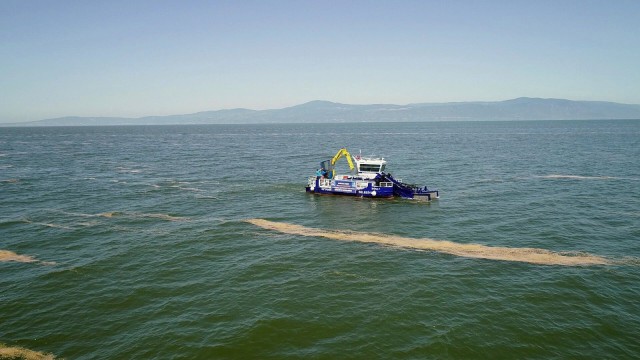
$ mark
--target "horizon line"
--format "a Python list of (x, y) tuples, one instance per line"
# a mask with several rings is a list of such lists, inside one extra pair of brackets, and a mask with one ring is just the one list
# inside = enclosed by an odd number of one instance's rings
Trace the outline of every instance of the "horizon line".
[[(317, 103), (324, 103), (337, 105), (354, 106), (373, 106), (377, 105), (382, 106), (409, 106), (432, 105), (461, 104), (488, 104), (499, 103), (518, 100), (552, 100), (583, 103), (595, 103), (612, 104), (632, 106), (640, 106), (640, 104), (613, 102), (615, 101), (595, 100), (575, 100), (563, 98), (550, 98), (521, 96), (513, 98), (501, 100), (488, 101), (478, 100), (435, 102), (416, 102), (403, 104), (385, 103), (345, 103), (328, 100), (315, 99), (293, 105), (276, 108), (259, 109), (259, 110), (244, 107), (224, 108), (184, 113), (176, 113), (164, 115), (145, 115), (136, 117), (126, 116), (92, 115), (87, 116), (77, 115), (68, 115), (44, 118), (36, 120), (28, 120), (15, 122), (4, 122), (0, 120), (0, 125), (6, 126), (14, 124), (17, 125), (64, 119), (84, 119), (91, 120), (110, 119), (133, 120), (141, 120), (151, 118), (163, 118), (175, 116), (186, 116), (212, 112), (235, 111), (243, 111), (261, 112), (282, 110)], [(510, 120), (483, 120), (486, 121), (512, 121)], [(617, 120), (615, 119), (601, 119), (604, 120)], [(469, 120), (472, 121), (484, 121), (482, 120)]]

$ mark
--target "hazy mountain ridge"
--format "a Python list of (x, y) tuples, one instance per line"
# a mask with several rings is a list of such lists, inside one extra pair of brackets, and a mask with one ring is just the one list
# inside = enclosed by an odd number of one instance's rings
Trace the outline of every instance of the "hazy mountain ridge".
[(191, 114), (160, 116), (151, 116), (136, 118), (104, 117), (64, 117), (30, 122), (9, 124), (0, 124), (0, 126), (85, 126), (108, 125), (153, 125), (208, 124), (293, 123), (341, 122), (409, 122), (463, 120), (473, 121), (482, 120), (580, 120), (613, 119), (640, 119), (640, 105), (598, 101), (576, 101), (561, 99), (528, 98), (523, 97), (504, 101), (489, 102), (418, 103), (403, 105), (387, 104), (353, 105), (316, 100), (286, 108), (265, 110), (233, 109), (200, 112)]

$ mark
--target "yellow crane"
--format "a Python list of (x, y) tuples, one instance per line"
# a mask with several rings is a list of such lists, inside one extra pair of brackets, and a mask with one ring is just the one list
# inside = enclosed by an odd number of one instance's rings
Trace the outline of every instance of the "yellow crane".
[(335, 170), (334, 166), (337, 161), (342, 157), (345, 157), (349, 165), (350, 170), (352, 171), (356, 168), (355, 167), (353, 163), (351, 154), (348, 152), (346, 148), (341, 148), (336, 154), (330, 161), (330, 165), (328, 169), (326, 169), (329, 176), (327, 177), (332, 178), (336, 177), (335, 176)]

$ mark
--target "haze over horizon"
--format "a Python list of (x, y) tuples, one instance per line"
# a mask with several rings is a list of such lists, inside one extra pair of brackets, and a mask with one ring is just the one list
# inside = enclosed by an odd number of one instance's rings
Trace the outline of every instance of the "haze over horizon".
[(371, 2), (280, 2), (166, 1), (60, 2), (7, 0), (0, 4), (0, 123), (32, 121), (67, 116), (102, 116), (131, 117), (180, 114), (231, 108), (278, 109), (318, 99), (348, 104), (451, 102), (462, 101), (498, 101), (521, 97), (555, 98), (640, 104), (640, 41), (637, 24), (640, 2), (634, 1), (511, 1), (438, 3), (429, 1)]

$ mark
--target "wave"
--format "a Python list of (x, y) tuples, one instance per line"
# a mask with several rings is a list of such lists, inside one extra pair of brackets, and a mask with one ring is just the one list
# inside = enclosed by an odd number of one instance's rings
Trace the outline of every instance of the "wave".
[(116, 168), (117, 171), (121, 173), (128, 173), (135, 174), (140, 173), (143, 171), (140, 169), (134, 169), (132, 168), (119, 166), (119, 167)]
[(20, 179), (10, 178), (12, 179), (6, 179), (0, 180), (0, 182), (5, 183), (14, 183), (12, 184), (19, 183), (20, 181)]
[(136, 218), (151, 218), (164, 220), (169, 221), (187, 221), (190, 219), (186, 217), (173, 216), (168, 214), (156, 213), (131, 213), (123, 212), (114, 211), (110, 212), (106, 212), (89, 216), (98, 216), (107, 218), (111, 218), (121, 216), (126, 216)]
[(14, 252), (7, 250), (0, 250), (0, 262), (10, 262), (33, 263), (40, 263), (44, 265), (55, 265), (55, 262), (49, 262), (41, 261), (34, 257), (27, 255), (20, 255)]
[(551, 179), (563, 179), (584, 180), (605, 180), (618, 179), (617, 177), (603, 176), (588, 176), (570, 175), (554, 174), (550, 174), (552, 175), (537, 176), (538, 178)]
[[(50, 210), (60, 213), (72, 216), (91, 218), (101, 217), (106, 218), (122, 217), (141, 218), (152, 218), (170, 221), (186, 221), (191, 220), (187, 217), (173, 216), (168, 214), (158, 213), (140, 213), (132, 212), (116, 211), (112, 211), (94, 214), (71, 212), (59, 210)], [(54, 224), (49, 224), (32, 222), (27, 220), (27, 222), (37, 224), (50, 226), (55, 227), (59, 227), (66, 228), (61, 226), (57, 226)]]
[(476, 244), (462, 244), (444, 240), (438, 240), (426, 238), (408, 238), (391, 235), (361, 232), (317, 229), (288, 223), (274, 222), (262, 219), (248, 219), (244, 221), (265, 229), (272, 230), (287, 234), (327, 238), (335, 240), (383, 244), (403, 248), (422, 250), (428, 250), (462, 257), (519, 262), (543, 265), (581, 266), (600, 265), (612, 265), (613, 261), (603, 257), (586, 253), (556, 252), (544, 249), (534, 248), (521, 248), (495, 247)]
[[(217, 185), (217, 182), (213, 181), (214, 182), (197, 181), (193, 182), (172, 180), (174, 181), (166, 181), (157, 183), (147, 184), (155, 190), (162, 190), (167, 189), (184, 191), (204, 194), (211, 193), (212, 191), (209, 186), (212, 184)], [(205, 186), (199, 186), (196, 184), (202, 184)], [(218, 191), (213, 191), (215, 193)]]
[(0, 228), (2, 227), (15, 225), (18, 224), (22, 224), (26, 221), (23, 219), (0, 219)]
[(211, 195), (195, 195), (196, 200), (197, 199), (214, 200), (218, 200), (221, 199), (217, 196)]
[(169, 221), (188, 221), (189, 219), (185, 217), (174, 216), (166, 214), (158, 213), (151, 213), (147, 214), (143, 213), (144, 214), (132, 214), (132, 216), (137, 217), (148, 218), (152, 218), (164, 220)]
[(62, 225), (50, 223), (36, 222), (26, 219), (23, 221), (26, 223), (38, 225), (47, 227), (63, 229), (69, 230), (73, 230), (74, 228)]

